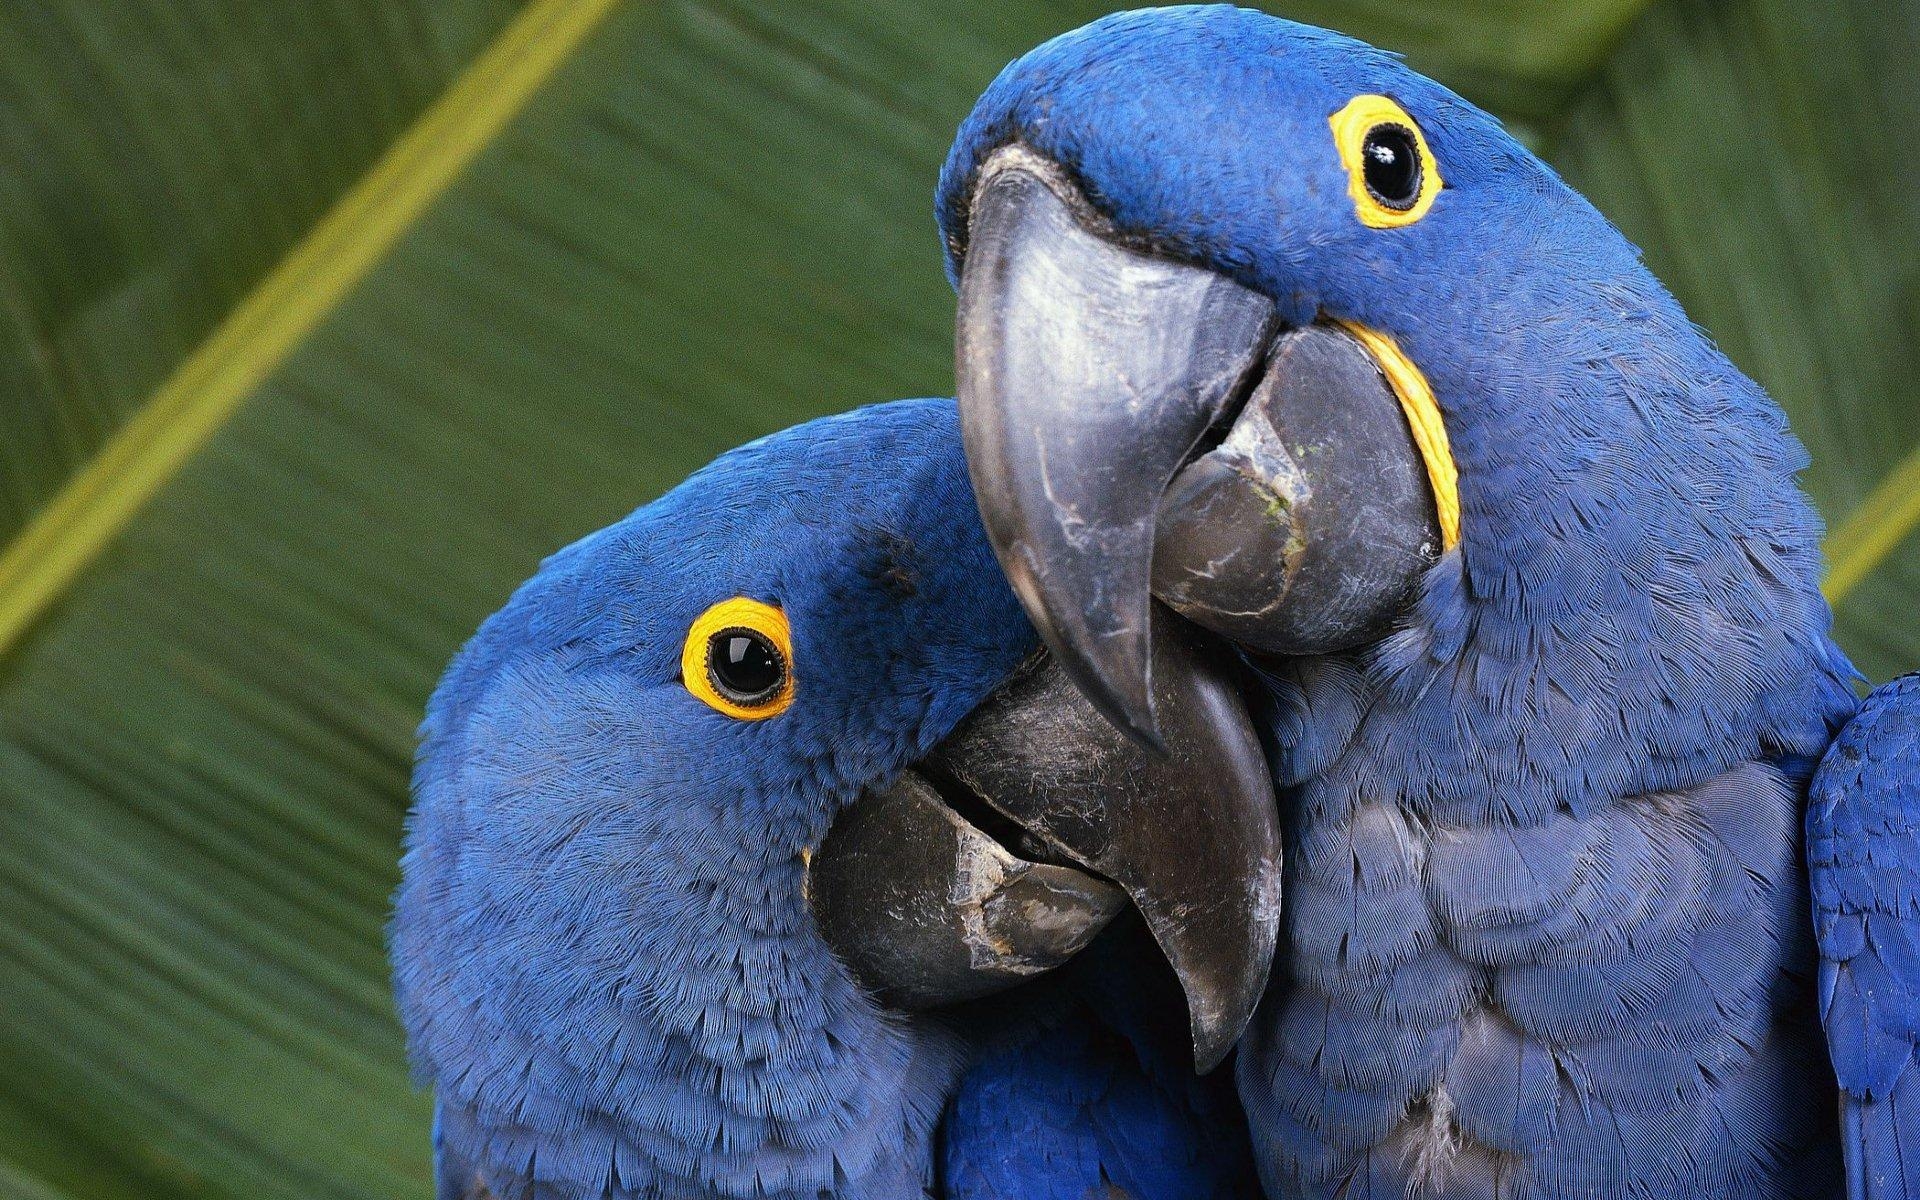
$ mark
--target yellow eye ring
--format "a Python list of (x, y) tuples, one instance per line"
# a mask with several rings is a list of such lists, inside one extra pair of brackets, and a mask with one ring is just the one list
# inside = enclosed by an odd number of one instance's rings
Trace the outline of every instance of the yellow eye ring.
[(1335, 143), (1348, 176), (1348, 191), (1360, 221), (1371, 228), (1394, 228), (1412, 224), (1425, 216), (1443, 186), (1438, 166), (1421, 130), (1401, 106), (1383, 95), (1358, 95), (1328, 119)]
[(787, 619), (779, 608), (742, 596), (714, 603), (692, 623), (684, 640), (681, 661), (682, 680), (689, 692), (716, 711), (740, 720), (761, 720), (778, 715), (791, 705), (795, 688), (791, 634)]

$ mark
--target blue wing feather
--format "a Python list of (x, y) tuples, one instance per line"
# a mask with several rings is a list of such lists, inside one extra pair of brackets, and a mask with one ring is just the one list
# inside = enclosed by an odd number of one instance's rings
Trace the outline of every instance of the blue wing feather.
[(1219, 1130), (1181, 1094), (1149, 1077), (1131, 1045), (1080, 1011), (1070, 1020), (984, 1062), (967, 1076), (948, 1114), (942, 1161), (946, 1200), (1218, 1200), (1259, 1196), (1244, 1151), (1221, 1154)]
[(1835, 741), (1814, 776), (1808, 818), (1808, 856), (1820, 963), (1819, 996), (1829, 1050), (1841, 1090), (1841, 1120), (1850, 1200), (1873, 1200), (1920, 1195), (1920, 1073), (1913, 1066), (1920, 1035), (1920, 675), (1910, 675), (1877, 689)]
[(1107, 938), (1090, 948), (1070, 970), (1071, 999), (1062, 1012), (982, 1061), (965, 1077), (947, 1115), (941, 1156), (945, 1200), (1258, 1200), (1260, 1193), (1230, 1067), (1202, 1079), (1193, 1076), (1183, 1002), (1141, 939)]

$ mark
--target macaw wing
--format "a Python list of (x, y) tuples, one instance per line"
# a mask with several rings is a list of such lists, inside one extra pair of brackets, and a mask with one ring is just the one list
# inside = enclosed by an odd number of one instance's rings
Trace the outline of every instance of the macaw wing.
[(1077, 1009), (1068, 1020), (982, 1062), (966, 1077), (948, 1112), (943, 1150), (944, 1200), (1222, 1200), (1259, 1195), (1248, 1171), (1235, 1171), (1231, 1155), (1220, 1154), (1212, 1119), (1148, 1077), (1127, 1041), (1099, 1025), (1085, 1009)]
[(1058, 981), (1071, 998), (1060, 1012), (981, 1061), (964, 1079), (947, 1113), (942, 1152), (944, 1200), (1260, 1200), (1244, 1118), (1232, 1081), (1231, 1060), (1203, 1079), (1193, 1076), (1186, 1011), (1176, 983), (1140, 929), (1138, 937), (1104, 937), (1065, 970)]
[(1809, 869), (1820, 958), (1819, 978), (1822, 1019), (1841, 1092), (1841, 1122), (1850, 1200), (1889, 1200), (1920, 1195), (1920, 1071), (1913, 1062), (1920, 1039), (1920, 675), (1910, 675), (1877, 689), (1835, 740), (1814, 776), (1807, 820)]

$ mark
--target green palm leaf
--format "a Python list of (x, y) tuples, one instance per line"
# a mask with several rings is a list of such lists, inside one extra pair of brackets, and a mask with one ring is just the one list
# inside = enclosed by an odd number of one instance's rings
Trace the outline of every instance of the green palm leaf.
[[(464, 634), (554, 547), (646, 500), (723, 446), (822, 411), (950, 387), (951, 306), (929, 217), (931, 183), (952, 127), (1003, 61), (1104, 6), (1012, 0), (938, 8), (895, 0), (759, 3), (680, 0), (336, 0), (192, 0), (114, 5), (15, 1), (0, 17), (0, 416), (0, 831), (0, 1197), (377, 1197), (427, 1194), (426, 1102), (409, 1085), (386, 993), (382, 942), (415, 720), (437, 672)], [(1819, 23), (1778, 0), (1606, 2), (1307, 0), (1282, 10), (1386, 43), (1516, 119), (1641, 241), (1700, 318), (1787, 404), (1818, 460), (1808, 480), (1831, 517), (1853, 512), (1920, 439), (1899, 367), (1914, 345), (1913, 162), (1893, 151), (1916, 129), (1915, 28), (1854, 5), (1856, 25)], [(1920, 662), (1920, 638), (1902, 624), (1920, 580), (1912, 546), (1864, 538), (1848, 561), (1871, 568), (1843, 606), (1845, 636), (1877, 674)]]
[(1809, 8), (1777, 0), (1745, 0), (1737, 4), (1684, 0), (1656, 6), (1563, 124), (1555, 157), (1572, 178), (1648, 252), (1650, 263), (1732, 356), (1783, 404), (1815, 460), (1804, 481), (1836, 530), (1828, 545), (1841, 639), (1869, 676), (1879, 680), (1920, 665), (1920, 625), (1913, 616), (1920, 587), (1920, 547), (1908, 536), (1920, 514), (1920, 419), (1911, 360), (1920, 344), (1920, 223), (1912, 209), (1920, 162), (1902, 150), (1920, 128), (1920, 9), (1846, 2)]

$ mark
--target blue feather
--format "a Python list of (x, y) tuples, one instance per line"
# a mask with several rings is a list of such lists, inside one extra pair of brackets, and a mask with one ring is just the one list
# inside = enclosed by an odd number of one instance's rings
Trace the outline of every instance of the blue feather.
[[(889, 1197), (918, 1193), (934, 1179), (937, 1126), (973, 1051), (948, 1023), (883, 1011), (827, 950), (803, 898), (804, 858), (845, 802), (920, 757), (1031, 652), (1037, 640), (998, 571), (975, 512), (951, 401), (894, 403), (811, 424), (732, 452), (631, 517), (554, 555), (462, 651), (429, 705), (393, 935), (397, 995), (419, 1072), (436, 1086), (442, 1191), (463, 1196), (477, 1178), (500, 1200), (558, 1196)], [(778, 601), (792, 626), (799, 703), (779, 720), (736, 722), (705, 706), (679, 680), (681, 643), (696, 615), (736, 594)]]
[(1814, 776), (1807, 825), (1815, 932), (1820, 952), (1819, 985), (1821, 1016), (1842, 1095), (1843, 1138), (1850, 1200), (1876, 1200), (1920, 1194), (1920, 1072), (1913, 1068), (1920, 1037), (1920, 842), (1920, 676), (1907, 676), (1875, 690), (1828, 751)]
[(946, 1200), (1075, 1200), (1113, 1195), (1150, 1200), (1234, 1200), (1259, 1196), (1244, 1143), (1222, 1146), (1221, 1130), (1189, 1107), (1177, 1080), (1172, 1088), (1149, 1073), (1128, 1041), (1101, 1026), (1084, 1008), (1074, 1008), (1058, 1023), (1037, 1031), (1028, 1041), (980, 1063), (961, 1083), (945, 1125), (942, 1178)]
[[(1486, 114), (1371, 46), (1247, 10), (1213, 5), (1116, 14), (1045, 45), (1004, 70), (964, 124), (942, 175), (937, 207), (957, 278), (973, 181), (987, 155), (1013, 139), (1060, 164), (1122, 235), (1261, 291), (1289, 324), (1336, 317), (1388, 334), (1432, 385), (1458, 472), (1463, 529), (1393, 630), (1375, 643), (1315, 659), (1258, 662), (1263, 724), (1288, 827), (1285, 931), (1271, 988), (1239, 1052), (1238, 1075), (1268, 1193), (1277, 1197), (1828, 1197), (1838, 1185), (1831, 1072), (1815, 1050), (1814, 971), (1800, 815), (1806, 769), (1856, 707), (1853, 670), (1830, 639), (1814, 512), (1793, 481), (1806, 460), (1777, 407), (1712, 345), (1605, 219)], [(1445, 183), (1418, 221), (1380, 229), (1360, 222), (1327, 118), (1360, 95), (1388, 95), (1418, 124)], [(1847, 862), (1820, 891), (1851, 890), (1867, 864)]]
[[(1073, 1200), (1127, 1197), (1137, 1200), (1260, 1200), (1246, 1127), (1228, 1069), (1200, 1079), (1194, 1076), (1183, 994), (1140, 923), (1123, 921), (1047, 982), (960, 1018), (965, 1025), (1026, 1026), (967, 1073), (944, 1124), (941, 1183), (945, 1200)], [(1009, 1019), (1008, 1008), (1033, 1015)]]

